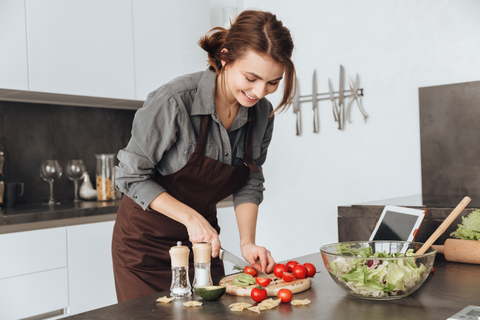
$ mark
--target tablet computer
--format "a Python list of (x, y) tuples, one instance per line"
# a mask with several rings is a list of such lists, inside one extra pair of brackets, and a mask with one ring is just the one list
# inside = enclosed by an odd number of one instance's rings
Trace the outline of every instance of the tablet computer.
[(426, 214), (425, 210), (407, 208), (387, 205), (384, 209), (371, 235), (369, 240), (385, 240), (408, 241), (414, 241), (420, 227), (424, 219)]

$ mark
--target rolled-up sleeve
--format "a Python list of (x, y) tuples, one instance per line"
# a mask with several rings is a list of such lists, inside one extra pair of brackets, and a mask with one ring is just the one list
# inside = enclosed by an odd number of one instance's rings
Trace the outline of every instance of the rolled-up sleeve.
[(149, 95), (143, 107), (136, 112), (132, 129), (132, 136), (126, 148), (119, 151), (117, 156), (119, 160), (119, 164), (116, 168), (116, 185), (117, 189), (124, 193), (145, 210), (153, 200), (166, 190), (155, 182), (152, 179), (156, 172), (155, 166), (160, 162), (165, 151), (169, 149), (176, 141), (176, 134), (178, 129), (177, 116), (178, 109), (176, 101), (172, 95), (167, 92), (158, 91)]
[(260, 149), (261, 147), (260, 156), (256, 159), (253, 160), (257, 165), (260, 171), (256, 173), (251, 173), (246, 183), (243, 187), (233, 194), (233, 201), (235, 209), (239, 205), (245, 203), (253, 203), (259, 205), (263, 200), (263, 191), (265, 190), (264, 185), (265, 180), (262, 167), (266, 159), (267, 155), (267, 151), (272, 138), (274, 123), (274, 116), (268, 117), (268, 122), (266, 128), (265, 133), (261, 142)]

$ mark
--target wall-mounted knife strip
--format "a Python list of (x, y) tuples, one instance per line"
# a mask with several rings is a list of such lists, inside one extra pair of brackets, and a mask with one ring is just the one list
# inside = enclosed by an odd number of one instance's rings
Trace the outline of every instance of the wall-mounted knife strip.
[[(319, 118), (319, 107), (318, 102), (322, 100), (331, 100), (334, 119), (339, 124), (338, 129), (343, 131), (346, 120), (351, 123), (350, 114), (350, 107), (355, 100), (366, 122), (368, 115), (363, 108), (360, 98), (364, 96), (363, 88), (359, 88), (359, 78), (356, 74), (355, 85), (349, 76), (348, 79), (351, 90), (345, 90), (345, 68), (340, 64), (340, 87), (339, 91), (333, 91), (333, 87), (329, 78), (328, 82), (330, 91), (326, 93), (317, 93), (317, 89), (316, 70), (314, 70), (312, 82), (312, 95), (300, 95), (299, 82), (297, 78), (296, 94), (292, 102), (293, 107), (293, 111), (296, 115), (296, 135), (301, 135), (301, 112), (300, 103), (311, 102), (313, 110), (313, 132), (318, 134), (320, 125)], [(350, 98), (346, 110), (345, 109), (345, 98)], [(338, 98), (338, 106), (336, 101)], [(345, 93), (351, 93), (348, 95)]]

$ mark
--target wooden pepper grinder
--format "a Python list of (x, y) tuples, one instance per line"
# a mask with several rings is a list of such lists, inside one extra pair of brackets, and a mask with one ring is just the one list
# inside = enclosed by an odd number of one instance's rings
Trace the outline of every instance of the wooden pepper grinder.
[(201, 286), (212, 286), (213, 284), (211, 277), (210, 269), (211, 259), (211, 254), (212, 248), (210, 244), (205, 242), (194, 243), (193, 246), (194, 258), (195, 276), (193, 284), (194, 287)]
[(189, 264), (189, 256), (190, 250), (187, 246), (182, 246), (182, 242), (178, 241), (176, 246), (172, 247), (169, 252), (171, 258), (172, 272), (171, 296), (178, 298), (187, 297), (191, 295), (191, 286), (189, 280), (188, 274)]

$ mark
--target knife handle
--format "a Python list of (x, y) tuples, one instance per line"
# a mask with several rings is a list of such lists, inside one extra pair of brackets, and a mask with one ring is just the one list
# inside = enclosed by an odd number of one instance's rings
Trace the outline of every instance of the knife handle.
[(318, 133), (319, 131), (319, 118), (318, 107), (314, 109), (314, 113), (313, 126), (313, 131), (314, 133)]

